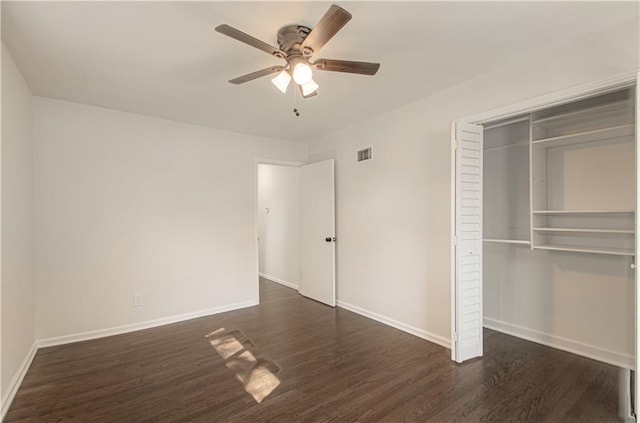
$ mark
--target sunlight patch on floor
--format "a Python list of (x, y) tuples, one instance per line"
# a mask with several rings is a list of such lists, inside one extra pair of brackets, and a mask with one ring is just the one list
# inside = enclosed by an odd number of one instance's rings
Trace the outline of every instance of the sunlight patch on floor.
[(205, 336), (213, 347), (225, 362), (226, 366), (235, 373), (236, 378), (243, 384), (245, 391), (251, 395), (257, 403), (260, 403), (280, 385), (280, 380), (274, 373), (279, 372), (279, 368), (270, 360), (256, 358), (252, 352), (246, 349), (246, 345), (253, 345), (249, 339), (244, 342), (239, 341), (244, 337), (240, 331), (236, 330), (228, 332), (223, 327)]

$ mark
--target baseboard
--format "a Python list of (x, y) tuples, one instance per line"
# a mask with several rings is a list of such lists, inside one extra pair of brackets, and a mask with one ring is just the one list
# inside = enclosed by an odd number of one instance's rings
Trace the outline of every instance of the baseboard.
[(431, 333), (396, 320), (388, 317), (365, 309), (345, 302), (340, 300), (337, 301), (337, 306), (395, 328), (410, 334), (434, 343), (449, 349), (451, 348), (450, 339)]
[(262, 277), (271, 281), (296, 290), (299, 290), (299, 285), (288, 282), (283, 280), (263, 273), (259, 273), (260, 277)]
[(0, 422), (3, 420), (19, 388), (35, 356), (38, 349), (38, 343), (34, 342), (24, 359), (16, 373), (10, 382), (6, 394), (1, 398), (0, 409)]
[(605, 349), (595, 346), (570, 339), (534, 330), (502, 321), (485, 317), (484, 320), (484, 327), (493, 330), (541, 344), (554, 348), (589, 358), (620, 367), (630, 369), (634, 369), (635, 365), (634, 357), (626, 354)]
[(143, 322), (97, 330), (62, 336), (42, 339), (37, 341), (39, 348), (47, 347), (77, 342), (100, 338), (110, 336), (151, 328), (184, 321), (192, 319), (240, 309), (257, 305), (256, 300), (252, 300), (189, 313), (151, 320)]

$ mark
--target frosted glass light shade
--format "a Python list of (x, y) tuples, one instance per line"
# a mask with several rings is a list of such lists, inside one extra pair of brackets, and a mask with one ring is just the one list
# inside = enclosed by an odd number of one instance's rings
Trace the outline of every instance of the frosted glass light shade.
[(307, 83), (302, 85), (302, 92), (305, 97), (311, 94), (316, 91), (319, 87), (319, 85), (312, 79), (310, 79)]
[(271, 81), (281, 92), (286, 93), (289, 84), (292, 78), (286, 70), (283, 70), (275, 77), (271, 79)]
[(296, 83), (300, 85), (304, 85), (305, 84), (312, 80), (312, 70), (310, 66), (305, 63), (297, 63), (293, 69), (293, 78)]

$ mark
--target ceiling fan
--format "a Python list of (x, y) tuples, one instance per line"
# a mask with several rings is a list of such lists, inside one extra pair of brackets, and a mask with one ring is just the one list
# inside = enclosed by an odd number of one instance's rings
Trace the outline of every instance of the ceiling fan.
[(276, 57), (286, 61), (286, 65), (274, 66), (241, 76), (230, 80), (231, 84), (241, 84), (264, 76), (279, 73), (272, 81), (276, 87), (285, 93), (292, 78), (298, 87), (304, 99), (317, 95), (318, 84), (313, 80), (313, 70), (342, 72), (366, 75), (375, 75), (380, 67), (380, 63), (360, 62), (317, 58), (313, 62), (309, 61), (331, 38), (351, 20), (352, 15), (341, 7), (333, 4), (313, 29), (300, 25), (290, 25), (282, 27), (278, 32), (277, 37), (278, 48), (264, 42), (226, 24), (216, 26), (216, 31), (261, 50)]

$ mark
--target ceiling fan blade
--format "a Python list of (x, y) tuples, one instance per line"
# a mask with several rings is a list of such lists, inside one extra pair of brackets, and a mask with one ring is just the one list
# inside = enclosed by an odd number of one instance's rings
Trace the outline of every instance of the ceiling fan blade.
[(228, 25), (224, 24), (216, 27), (215, 30), (218, 32), (223, 34), (256, 48), (275, 56), (284, 58), (286, 56), (284, 52), (273, 46), (266, 43), (243, 32)]
[(284, 66), (274, 66), (264, 69), (248, 74), (229, 80), (230, 83), (235, 84), (241, 84), (255, 79), (275, 73), (280, 72), (284, 69)]
[(303, 42), (303, 48), (307, 47), (313, 50), (314, 54), (318, 52), (331, 38), (351, 20), (352, 16), (350, 13), (338, 6), (332, 5), (329, 9), (312, 30)]
[(317, 95), (318, 93), (317, 89), (314, 91), (305, 96), (303, 92), (303, 89), (301, 85), (298, 85), (298, 88), (301, 96), (305, 99), (313, 97)]
[(348, 61), (328, 59), (318, 59), (314, 64), (315, 68), (319, 70), (352, 73), (366, 75), (375, 75), (380, 67), (379, 63)]

